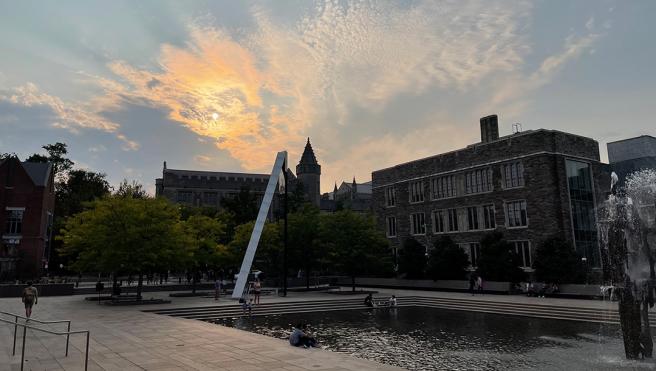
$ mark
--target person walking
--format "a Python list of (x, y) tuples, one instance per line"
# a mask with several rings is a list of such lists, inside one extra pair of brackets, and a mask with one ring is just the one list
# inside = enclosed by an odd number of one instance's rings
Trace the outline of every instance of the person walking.
[(473, 297), (475, 294), (474, 290), (476, 283), (476, 279), (473, 273), (470, 273), (469, 282), (469, 291), (472, 295)]
[(22, 297), (22, 301), (25, 305), (26, 317), (29, 319), (32, 313), (32, 307), (38, 303), (38, 290), (33, 286), (31, 281), (27, 283), (27, 287), (23, 290)]

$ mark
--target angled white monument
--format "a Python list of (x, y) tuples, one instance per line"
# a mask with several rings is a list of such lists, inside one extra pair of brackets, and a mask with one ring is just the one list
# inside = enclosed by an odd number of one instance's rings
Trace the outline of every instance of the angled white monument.
[(244, 295), (245, 289), (248, 282), (248, 277), (257, 248), (264, 226), (274, 195), (277, 189), (278, 182), (282, 173), (283, 168), (286, 168), (287, 160), (287, 151), (282, 151), (277, 154), (276, 158), (258, 214), (256, 221), (238, 276), (232, 296), (233, 299), (239, 299)]

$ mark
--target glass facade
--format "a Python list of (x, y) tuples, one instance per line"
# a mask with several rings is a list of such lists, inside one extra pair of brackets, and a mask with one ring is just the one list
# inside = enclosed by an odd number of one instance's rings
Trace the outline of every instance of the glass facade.
[(566, 160), (566, 169), (568, 182), (574, 239), (575, 244), (578, 254), (587, 259), (588, 264), (592, 267), (600, 267), (600, 256), (598, 246), (594, 199), (594, 192), (592, 182), (592, 171), (589, 163), (571, 160)]

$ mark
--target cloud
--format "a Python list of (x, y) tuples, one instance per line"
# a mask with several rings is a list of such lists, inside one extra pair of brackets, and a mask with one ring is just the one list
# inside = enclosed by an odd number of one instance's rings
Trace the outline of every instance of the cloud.
[(51, 127), (65, 129), (73, 133), (78, 133), (83, 129), (93, 129), (115, 134), (116, 137), (123, 142), (125, 150), (133, 150), (138, 148), (138, 143), (130, 140), (123, 134), (118, 131), (120, 127), (118, 124), (106, 119), (99, 114), (83, 104), (68, 103), (55, 96), (49, 95), (39, 90), (35, 84), (31, 83), (8, 90), (0, 90), (0, 102), (6, 102), (10, 104), (28, 108), (35, 107), (45, 107), (52, 111), (55, 118), (51, 123)]
[[(288, 149), (293, 159), (302, 149), (305, 136), (314, 133), (318, 151), (346, 153), (367, 157), (362, 148), (376, 149), (366, 143), (388, 143), (393, 134), (383, 134), (385, 122), (371, 122), (371, 137), (340, 140), (337, 133), (355, 125), (353, 112), (360, 111), (379, 116), (399, 96), (418, 96), (431, 90), (466, 92), (476, 88), (479, 82), (495, 73), (516, 71), (521, 65), (523, 56), (530, 48), (522, 29), (527, 21), (532, 4), (524, 1), (472, 3), (420, 1), (410, 4), (322, 1), (295, 22), (281, 22), (258, 5), (251, 10), (255, 28), (236, 32), (197, 22), (189, 27), (188, 41), (183, 45), (162, 45), (157, 59), (157, 68), (145, 68), (117, 59), (108, 65), (114, 77), (84, 76), (104, 90), (104, 95), (94, 98), (93, 103), (106, 109), (118, 109), (126, 103), (146, 105), (166, 110), (169, 118), (204, 138), (212, 138), (219, 149), (226, 150), (248, 170), (267, 170), (277, 150)], [(412, 132), (420, 133), (427, 128), (408, 122)], [(341, 165), (324, 162), (324, 168)], [(400, 125), (394, 129), (397, 134), (405, 129)], [(220, 114), (218, 119), (212, 119), (213, 112)]]

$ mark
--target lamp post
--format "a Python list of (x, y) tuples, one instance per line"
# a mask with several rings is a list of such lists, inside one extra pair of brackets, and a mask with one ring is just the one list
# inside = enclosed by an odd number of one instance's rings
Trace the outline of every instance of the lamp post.
[(586, 258), (585, 256), (581, 258), (582, 263), (584, 268), (585, 276), (585, 283), (587, 286), (588, 282), (588, 271), (587, 260), (587, 256)]
[(283, 242), (284, 240), (283, 253), (283, 296), (286, 297), (287, 295), (287, 261), (288, 239), (288, 175), (286, 169), (287, 168), (286, 159), (283, 163), (283, 169), (282, 169), (284, 181), (284, 235)]

